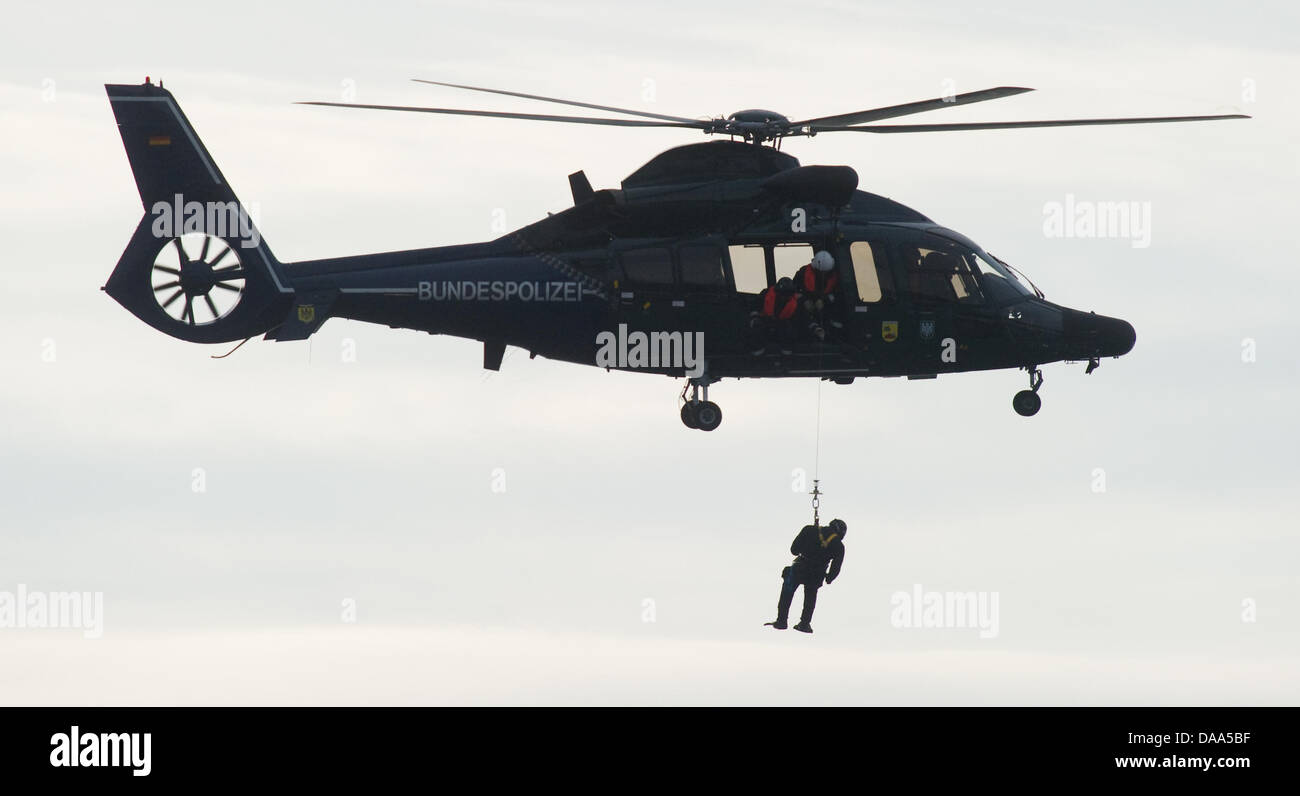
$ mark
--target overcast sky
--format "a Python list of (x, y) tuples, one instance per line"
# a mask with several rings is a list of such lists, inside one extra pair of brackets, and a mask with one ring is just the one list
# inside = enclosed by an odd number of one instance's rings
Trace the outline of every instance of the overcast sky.
[[(857, 3), (674, 3), (274, 4), (227, 2), (219, 13), (146, 3), (16, 4), (0, 34), (0, 211), (6, 300), (0, 328), (0, 589), (103, 592), (104, 637), (87, 641), (77, 631), (0, 629), (0, 703), (223, 703), (1295, 704), (1300, 702), (1300, 568), (1295, 231), (1300, 23), (1294, 4), (1091, 4), (1066, 11), (1026, 1), (994, 13), (956, 2), (868, 9)], [(931, 114), (938, 121), (1245, 112), (1255, 119), (1203, 124), (794, 139), (784, 148), (806, 163), (852, 164), (864, 188), (913, 206), (1026, 271), (1054, 302), (1128, 319), (1138, 330), (1135, 351), (1085, 377), (1082, 364), (1047, 366), (1041, 413), (1025, 420), (1009, 405), (1025, 374), (1013, 371), (821, 386), (813, 380), (727, 381), (711, 389), (726, 418), (713, 434), (686, 431), (677, 416), (678, 381), (508, 355), (499, 374), (481, 370), (481, 344), (333, 319), (307, 343), (250, 342), (232, 357), (152, 331), (99, 291), (142, 213), (103, 85), (164, 79), (242, 200), (258, 207), (262, 235), (282, 261), (491, 239), (495, 213), (515, 228), (572, 204), (565, 175), (584, 168), (596, 188), (611, 187), (661, 150), (698, 139), (692, 131), (612, 129), (296, 107), (300, 99), (549, 112), (546, 105), (413, 84), (417, 76), (689, 116), (769, 107), (795, 119), (1003, 85), (1034, 86), (1036, 93)], [(811, 516), (795, 472), (813, 473), (819, 391), (824, 510), (849, 522), (844, 576), (822, 592), (812, 637), (768, 630), (791, 537)], [(891, 594), (922, 589), (999, 594), (999, 633), (894, 627)], [(1044, 206), (1067, 199), (1150, 203), (1151, 242), (1046, 237)]]

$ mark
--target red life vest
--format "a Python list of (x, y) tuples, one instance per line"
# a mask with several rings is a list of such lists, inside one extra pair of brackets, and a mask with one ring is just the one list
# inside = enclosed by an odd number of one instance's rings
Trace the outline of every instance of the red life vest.
[(794, 315), (798, 307), (798, 302), (796, 294), (790, 294), (783, 299), (779, 299), (778, 292), (775, 287), (768, 287), (762, 295), (761, 316), (783, 320), (787, 320)]
[(809, 264), (802, 267), (796, 277), (796, 283), (800, 284), (805, 292), (818, 296), (828, 295), (836, 288), (838, 277), (834, 269), (828, 272), (820, 272)]

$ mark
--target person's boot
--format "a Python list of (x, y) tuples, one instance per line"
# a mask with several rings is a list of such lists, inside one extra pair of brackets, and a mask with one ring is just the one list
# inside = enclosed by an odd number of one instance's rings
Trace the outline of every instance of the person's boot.
[(788, 626), (785, 620), (778, 619), (772, 622), (765, 623), (765, 626), (769, 626), (779, 630), (785, 630)]
[(810, 634), (814, 632), (813, 629), (809, 623), (805, 621), (801, 621), (793, 626), (796, 631)]

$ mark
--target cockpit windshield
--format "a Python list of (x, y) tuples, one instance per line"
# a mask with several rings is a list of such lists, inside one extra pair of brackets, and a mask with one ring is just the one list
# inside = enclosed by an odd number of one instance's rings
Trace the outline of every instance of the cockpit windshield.
[(981, 284), (990, 300), (996, 303), (1003, 303), (1034, 295), (1034, 291), (1023, 283), (1011, 270), (987, 253), (976, 250), (966, 255), (967, 260), (977, 268)]
[(902, 270), (906, 277), (906, 290), (912, 302), (920, 306), (948, 304), (1001, 306), (1034, 294), (1007, 266), (976, 247), (959, 243), (932, 248), (926, 246), (903, 243), (898, 249)]

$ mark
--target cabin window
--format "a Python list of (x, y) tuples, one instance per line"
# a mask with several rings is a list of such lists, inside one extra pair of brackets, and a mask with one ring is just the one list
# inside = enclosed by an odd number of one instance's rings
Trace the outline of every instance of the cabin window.
[(876, 303), (886, 296), (893, 297), (893, 282), (887, 267), (887, 260), (885, 256), (885, 248), (882, 244), (863, 241), (856, 241), (851, 244), (850, 252), (858, 294), (859, 301), (863, 303)]
[(716, 246), (694, 245), (679, 248), (679, 260), (682, 285), (689, 287), (723, 288), (727, 286), (726, 274), (722, 258), (722, 249)]
[(776, 279), (786, 277), (793, 278), (801, 267), (811, 262), (814, 253), (811, 244), (803, 243), (794, 243), (790, 244), (778, 244), (773, 249)]
[(647, 248), (627, 251), (622, 254), (622, 261), (624, 273), (628, 282), (641, 285), (673, 285), (673, 271), (670, 251), (665, 248)]
[(764, 247), (760, 245), (731, 245), (729, 251), (736, 292), (744, 294), (760, 294), (767, 286), (767, 282)]

